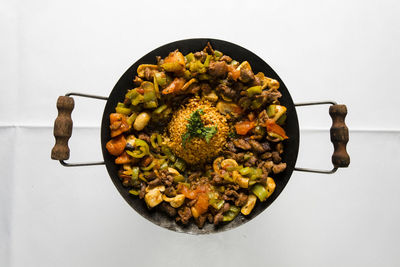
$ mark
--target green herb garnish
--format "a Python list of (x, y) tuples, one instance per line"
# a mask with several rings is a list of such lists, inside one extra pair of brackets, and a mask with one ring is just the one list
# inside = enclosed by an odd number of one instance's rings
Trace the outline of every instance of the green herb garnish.
[(192, 113), (189, 119), (187, 119), (189, 123), (186, 125), (187, 129), (186, 133), (182, 135), (182, 142), (183, 146), (193, 138), (195, 137), (204, 138), (207, 143), (208, 143), (217, 132), (217, 128), (216, 126), (208, 127), (204, 127), (204, 123), (202, 122), (201, 117), (200, 115), (204, 114), (203, 110), (202, 109), (198, 109)]

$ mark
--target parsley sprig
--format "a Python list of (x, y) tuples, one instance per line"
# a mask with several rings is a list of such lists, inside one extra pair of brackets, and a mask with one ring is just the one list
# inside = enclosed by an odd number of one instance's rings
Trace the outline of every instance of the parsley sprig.
[(202, 109), (198, 109), (192, 113), (189, 119), (187, 119), (189, 123), (186, 125), (187, 129), (186, 133), (182, 135), (182, 142), (183, 146), (193, 138), (195, 137), (204, 138), (207, 143), (209, 143), (212, 138), (217, 132), (217, 127), (215, 126), (209, 127), (205, 127), (204, 124), (201, 119), (201, 115), (205, 113)]

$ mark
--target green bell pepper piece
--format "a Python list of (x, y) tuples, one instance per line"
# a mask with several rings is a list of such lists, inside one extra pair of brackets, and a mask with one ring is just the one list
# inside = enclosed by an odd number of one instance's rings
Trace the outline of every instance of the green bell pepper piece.
[(265, 201), (266, 200), (268, 196), (268, 192), (266, 188), (262, 185), (258, 183), (251, 188), (251, 190), (255, 196), (256, 195), (261, 202)]
[(257, 94), (261, 94), (262, 91), (261, 86), (254, 86), (249, 88), (245, 91), (247, 91), (247, 95), (250, 97), (251, 97)]
[(239, 214), (240, 210), (240, 208), (233, 205), (231, 205), (228, 211), (223, 214), (223, 222), (227, 222), (231, 221)]

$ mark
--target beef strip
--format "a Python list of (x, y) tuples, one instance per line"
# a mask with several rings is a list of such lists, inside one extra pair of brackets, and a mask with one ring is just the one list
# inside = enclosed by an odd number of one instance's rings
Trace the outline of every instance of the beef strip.
[(277, 164), (281, 162), (281, 158), (279, 154), (279, 152), (275, 151), (273, 151), (272, 154), (272, 159), (275, 164)]
[(264, 153), (259, 157), (263, 160), (271, 159), (272, 155), (272, 153), (270, 152), (266, 152)]
[(233, 144), (238, 148), (245, 150), (249, 150), (251, 149), (251, 145), (245, 140), (240, 138), (233, 140)]
[(196, 225), (199, 226), (197, 227), (201, 229), (203, 228), (207, 218), (207, 215), (205, 214), (200, 215), (196, 220), (195, 219)]
[(139, 197), (140, 199), (144, 198), (144, 197), (146, 193), (146, 187), (147, 187), (145, 183), (141, 183), (141, 189), (140, 187)]
[(247, 167), (250, 167), (255, 165), (257, 161), (257, 158), (255, 156), (251, 156), (244, 165)]
[(228, 150), (234, 153), (238, 152), (237, 151), (237, 150), (234, 145), (233, 142), (229, 141), (231, 142), (227, 142), (226, 144), (226, 148), (227, 146)]
[(226, 55), (224, 55), (218, 60), (223, 61), (224, 61), (228, 63), (232, 62), (232, 58)]
[(240, 71), (240, 73), (239, 80), (243, 82), (243, 83), (247, 83), (254, 80), (254, 74), (250, 69), (246, 69), (242, 68)]
[(246, 204), (248, 197), (248, 195), (244, 194), (246, 193), (241, 192), (235, 202), (235, 205), (238, 206), (242, 206)]
[(266, 110), (261, 111), (258, 115), (258, 120), (259, 124), (265, 124), (266, 122), (269, 118), (269, 116), (267, 114)]
[(186, 206), (184, 206), (178, 210), (178, 216), (180, 217), (176, 217), (176, 220), (182, 222), (182, 224), (187, 224), (192, 216), (192, 214), (190, 208)]
[(286, 168), (286, 163), (280, 163), (276, 165), (275, 164), (272, 168), (272, 171), (276, 174), (283, 172)]
[(146, 143), (150, 143), (150, 139), (149, 135), (148, 135), (145, 133), (141, 132), (140, 134), (139, 132), (138, 138), (142, 140), (148, 142)]
[(211, 62), (209, 65), (208, 73), (212, 76), (218, 78), (224, 78), (226, 75), (228, 71), (228, 69), (227, 65), (225, 61), (219, 61), (215, 62)]
[(211, 86), (207, 83), (202, 83), (201, 86), (202, 93), (203, 91), (205, 94), (209, 94), (212, 90)]
[(170, 204), (166, 202), (162, 202), (159, 206), (161, 210), (162, 211), (166, 213), (169, 217), (175, 217), (177, 213), (175, 208), (173, 208)]
[(228, 86), (224, 84), (219, 84), (216, 88), (217, 92), (219, 92), (226, 96), (227, 97), (233, 99), (236, 97), (237, 92), (235, 90)]
[(264, 148), (258, 141), (250, 139), (248, 142), (251, 146), (252, 147), (252, 151), (258, 154), (260, 154), (266, 151), (265, 150)]

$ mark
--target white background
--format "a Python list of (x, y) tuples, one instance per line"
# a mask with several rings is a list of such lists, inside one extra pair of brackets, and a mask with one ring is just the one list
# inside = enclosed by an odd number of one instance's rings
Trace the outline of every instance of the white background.
[[(27, 0), (11, 1), (0, 0), (0, 7), (0, 234), (0, 266), (303, 266), (400, 266), (400, 183), (398, 169), (400, 158), (400, 121), (397, 108), (400, 103), (399, 83), (400, 41), (400, 1), (394, 1), (121, 1), (76, 1)], [(347, 123), (350, 129), (349, 153), (352, 160), (350, 167), (331, 175), (294, 173), (287, 187), (273, 205), (251, 222), (229, 232), (204, 236), (191, 236), (168, 231), (148, 222), (130, 208), (115, 189), (103, 166), (82, 168), (65, 168), (50, 159), (50, 151), (54, 143), (51, 127), (57, 114), (55, 104), (57, 97), (71, 91), (107, 96), (123, 72), (144, 54), (168, 42), (194, 37), (207, 37), (227, 40), (238, 44), (256, 53), (274, 68), (288, 87), (295, 102), (333, 99), (348, 106)], [(301, 130), (301, 143), (298, 166), (330, 168), (331, 145), (328, 132), (331, 122), (326, 107), (298, 108)], [(71, 161), (101, 160), (99, 128), (104, 102), (76, 98), (73, 135), (70, 141)]]

